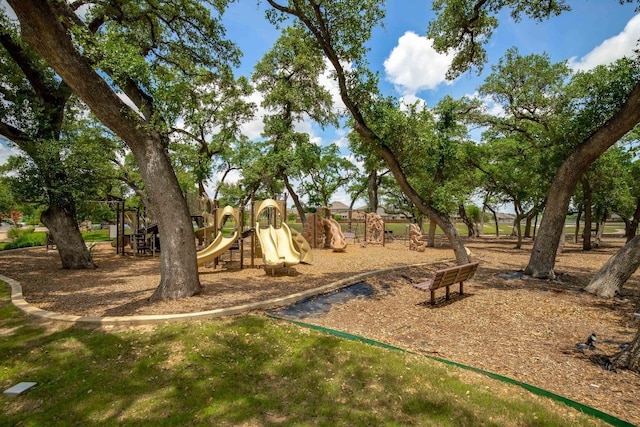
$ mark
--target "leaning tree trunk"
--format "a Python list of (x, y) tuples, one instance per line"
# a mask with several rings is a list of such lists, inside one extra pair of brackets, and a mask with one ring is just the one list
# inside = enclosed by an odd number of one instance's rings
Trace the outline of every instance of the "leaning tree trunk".
[(477, 227), (469, 218), (466, 213), (466, 212), (465, 208), (463, 204), (459, 204), (458, 209), (458, 213), (464, 224), (466, 225), (468, 233), (468, 237), (477, 237)]
[(48, 229), (56, 245), (58, 253), (60, 257), (63, 269), (92, 269), (96, 268), (89, 251), (86, 246), (76, 221), (75, 208), (71, 206), (64, 207), (50, 204), (48, 208), (42, 213), (40, 218), (43, 223)]
[(634, 339), (629, 346), (615, 356), (614, 355), (613, 361), (614, 365), (620, 368), (629, 370), (640, 373), (640, 329), (639, 329)]
[(615, 255), (611, 257), (599, 271), (584, 290), (605, 298), (612, 298), (615, 294), (620, 293), (624, 284), (640, 265), (640, 236), (636, 236), (622, 247)]
[(564, 232), (564, 225), (570, 198), (579, 179), (594, 161), (640, 122), (640, 81), (638, 81), (630, 93), (625, 102), (615, 115), (586, 139), (567, 157), (558, 170), (547, 193), (547, 202), (538, 235), (534, 243), (529, 263), (525, 270), (526, 274), (539, 278), (555, 278), (554, 268), (555, 262), (555, 256), (560, 239)]
[(198, 273), (195, 242), (189, 210), (174, 172), (167, 151), (168, 142), (158, 133), (149, 128), (148, 124), (153, 116), (153, 103), (131, 85), (124, 85), (123, 90), (136, 105), (144, 118), (132, 111), (112, 89), (104, 78), (95, 71), (90, 60), (77, 49), (66, 26), (77, 18), (65, 2), (43, 2), (32, 0), (7, 0), (19, 19), (22, 37), (88, 106), (100, 121), (128, 144), (135, 157), (150, 199), (152, 211), (156, 214), (162, 245), (160, 265), (160, 283), (151, 297), (152, 300), (183, 298), (199, 293), (201, 289)]
[[(276, 9), (299, 18), (301, 23), (307, 27), (312, 33), (336, 72), (335, 76), (339, 89), (341, 98), (346, 108), (350, 113), (353, 120), (353, 128), (367, 144), (387, 165), (401, 190), (421, 213), (434, 219), (447, 236), (454, 252), (456, 261), (459, 265), (469, 263), (470, 259), (468, 255), (463, 241), (446, 213), (442, 213), (421, 196), (411, 184), (398, 158), (389, 145), (370, 127), (365, 119), (361, 105), (350, 89), (351, 84), (345, 71), (341, 56), (336, 50), (333, 40), (323, 31), (318, 31), (313, 21), (305, 18), (296, 5), (292, 8), (285, 8), (271, 0), (267, 0), (269, 4)], [(327, 24), (321, 15), (315, 15), (314, 19), (318, 19), (318, 23), (322, 28)]]

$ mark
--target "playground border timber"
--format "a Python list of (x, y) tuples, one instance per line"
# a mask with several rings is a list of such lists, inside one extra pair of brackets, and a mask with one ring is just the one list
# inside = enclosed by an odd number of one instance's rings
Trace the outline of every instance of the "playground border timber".
[(97, 317), (93, 316), (83, 316), (64, 314), (41, 309), (31, 304), (24, 299), (22, 288), (19, 282), (8, 277), (0, 275), (0, 281), (7, 283), (11, 288), (11, 303), (26, 314), (48, 320), (93, 325), (140, 325), (176, 321), (197, 320), (237, 315), (256, 310), (264, 310), (280, 306), (286, 306), (300, 301), (306, 298), (327, 293), (347, 286), (357, 282), (366, 277), (390, 271), (419, 266), (435, 264), (437, 262), (427, 262), (375, 270), (355, 275), (321, 286), (281, 297), (229, 307), (196, 312), (152, 315), (114, 316)]

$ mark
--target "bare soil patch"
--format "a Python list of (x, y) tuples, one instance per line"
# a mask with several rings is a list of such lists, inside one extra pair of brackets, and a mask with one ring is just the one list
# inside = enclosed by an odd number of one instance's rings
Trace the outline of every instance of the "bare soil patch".
[[(94, 253), (99, 268), (94, 271), (61, 271), (57, 254), (41, 248), (0, 253), (0, 273), (20, 282), (27, 301), (41, 308), (62, 313), (91, 316), (114, 316), (192, 312), (232, 306), (283, 296), (328, 284), (357, 274), (390, 267), (400, 267), (420, 263), (435, 263), (428, 266), (403, 268), (364, 279), (376, 289), (372, 297), (355, 299), (336, 305), (326, 315), (304, 319), (308, 322), (364, 336), (428, 355), (433, 355), (515, 378), (594, 407), (635, 424), (640, 424), (640, 376), (626, 371), (609, 372), (591, 362), (588, 357), (593, 353), (611, 355), (632, 339), (639, 326), (632, 313), (640, 311), (640, 271), (626, 284), (623, 297), (609, 301), (595, 297), (580, 290), (609, 257), (625, 242), (621, 239), (609, 239), (598, 249), (585, 253), (576, 245), (567, 243), (556, 264), (559, 280), (541, 281), (525, 277), (513, 278), (511, 274), (525, 267), (529, 258), (530, 242), (518, 251), (511, 239), (486, 237), (467, 241), (474, 259), (481, 263), (474, 279), (466, 284), (463, 298), (453, 292), (451, 301), (439, 300), (434, 308), (428, 303), (429, 295), (412, 287), (410, 281), (428, 278), (436, 269), (451, 265), (452, 253), (444, 241), (422, 253), (410, 251), (403, 242), (390, 243), (386, 247), (349, 245), (344, 253), (316, 249), (314, 265), (298, 265), (283, 273), (273, 276), (258, 268), (236, 269), (237, 261), (226, 263), (228, 268), (200, 268), (203, 294), (184, 300), (151, 304), (147, 300), (159, 282), (159, 258), (120, 256), (108, 244), (95, 246)], [(594, 331), (598, 337), (596, 351), (581, 353), (574, 348)]]

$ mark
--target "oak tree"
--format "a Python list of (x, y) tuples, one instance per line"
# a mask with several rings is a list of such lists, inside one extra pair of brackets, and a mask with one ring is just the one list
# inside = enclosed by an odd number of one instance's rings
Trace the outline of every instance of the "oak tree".
[[(152, 1), (114, 1), (73, 3), (41, 0), (7, 0), (19, 20), (22, 39), (31, 46), (78, 96), (82, 99), (99, 119), (126, 143), (135, 157), (158, 224), (162, 241), (160, 282), (151, 299), (175, 299), (197, 294), (201, 288), (197, 271), (195, 242), (188, 209), (168, 155), (168, 127), (178, 119), (180, 101), (186, 92), (197, 90), (201, 79), (214, 72), (218, 64), (236, 59), (238, 52), (232, 44), (223, 38), (224, 30), (219, 18), (212, 14), (222, 12), (227, 1), (199, 2), (172, 0), (159, 3)], [(124, 102), (123, 95), (131, 102)]]

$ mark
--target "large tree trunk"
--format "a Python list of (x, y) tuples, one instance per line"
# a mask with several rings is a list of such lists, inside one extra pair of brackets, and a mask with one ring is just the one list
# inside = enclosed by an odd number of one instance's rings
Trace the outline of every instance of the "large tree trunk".
[(51, 205), (41, 214), (40, 219), (48, 229), (56, 245), (61, 261), (63, 269), (93, 269), (97, 267), (93, 262), (90, 252), (87, 248), (77, 224), (73, 205), (65, 208), (59, 206)]
[(200, 293), (201, 289), (196, 260), (196, 249), (193, 228), (188, 207), (174, 172), (160, 135), (150, 135), (143, 147), (137, 147), (132, 151), (137, 161), (151, 201), (152, 211), (156, 214), (161, 242), (161, 281), (151, 297), (151, 301), (184, 298)]
[(624, 284), (640, 265), (640, 236), (636, 236), (622, 247), (617, 253), (608, 260), (591, 281), (583, 290), (605, 298), (611, 298), (621, 291)]
[(377, 214), (378, 204), (378, 178), (377, 169), (373, 168), (369, 173), (367, 179), (367, 187), (368, 203), (370, 211)]
[(539, 278), (555, 278), (554, 268), (556, 251), (559, 243), (560, 237), (564, 232), (564, 224), (570, 199), (574, 189), (580, 178), (592, 163), (603, 153), (620, 139), (640, 122), (640, 80), (630, 93), (624, 104), (617, 113), (591, 135), (570, 154), (557, 171), (548, 192), (547, 202), (537, 238), (536, 238), (529, 263), (525, 270), (526, 274)]
[[(157, 217), (162, 245), (160, 269), (161, 280), (151, 299), (172, 299), (186, 297), (199, 293), (201, 288), (196, 261), (196, 248), (189, 211), (166, 151), (166, 141), (157, 133), (149, 129), (147, 122), (126, 105), (93, 68), (89, 60), (77, 51), (65, 26), (76, 17), (65, 3), (45, 2), (34, 0), (8, 0), (19, 20), (23, 39), (32, 46), (105, 125), (126, 142), (134, 154), (147, 190), (153, 211)], [(136, 91), (126, 92), (148, 120), (153, 106)]]
[(614, 355), (613, 361), (614, 365), (620, 368), (627, 369), (636, 372), (640, 373), (640, 329), (639, 329), (634, 339), (629, 346), (615, 356)]

